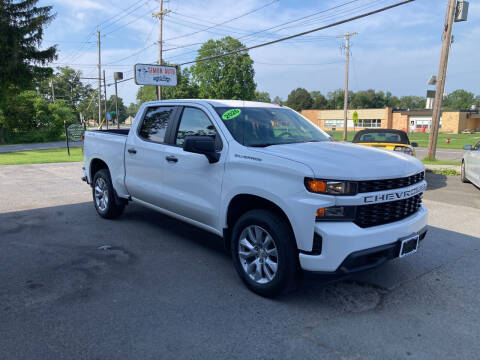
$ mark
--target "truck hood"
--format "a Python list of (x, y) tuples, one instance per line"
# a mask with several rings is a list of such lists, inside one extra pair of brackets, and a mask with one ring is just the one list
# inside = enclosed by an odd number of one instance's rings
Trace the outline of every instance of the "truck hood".
[(424, 165), (414, 157), (409, 155), (350, 143), (330, 142), (316, 142), (274, 145), (263, 148), (256, 149), (257, 151), (302, 163), (311, 168), (316, 178), (332, 179), (339, 180), (365, 180), (395, 178), (409, 176), (424, 170)]

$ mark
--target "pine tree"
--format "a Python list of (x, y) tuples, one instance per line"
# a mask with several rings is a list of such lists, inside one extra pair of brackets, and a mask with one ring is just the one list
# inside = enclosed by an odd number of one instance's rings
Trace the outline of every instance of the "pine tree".
[[(34, 81), (38, 81), (52, 74), (52, 69), (45, 66), (56, 58), (56, 47), (52, 46), (43, 50), (39, 49), (44, 31), (44, 27), (50, 23), (55, 16), (51, 14), (52, 6), (37, 7), (38, 0), (26, 0), (22, 1), (8, 0), (0, 0), (0, 94), (0, 110), (4, 111), (10, 96), (14, 96), (24, 89), (29, 89)], [(6, 125), (3, 120), (0, 124), (0, 141), (4, 142), (3, 130)]]

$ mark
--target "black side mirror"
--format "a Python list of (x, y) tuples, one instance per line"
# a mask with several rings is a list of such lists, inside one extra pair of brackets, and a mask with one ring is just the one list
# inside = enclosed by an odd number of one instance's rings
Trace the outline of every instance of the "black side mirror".
[(183, 150), (187, 152), (196, 153), (205, 155), (210, 163), (215, 163), (219, 161), (220, 157), (220, 153), (216, 151), (216, 145), (215, 138), (210, 136), (186, 136), (183, 146)]
[(412, 142), (411, 145), (413, 147), (418, 147), (418, 143), (416, 142)]
[(465, 150), (472, 150), (473, 146), (472, 148), (472, 145), (466, 145), (462, 148)]

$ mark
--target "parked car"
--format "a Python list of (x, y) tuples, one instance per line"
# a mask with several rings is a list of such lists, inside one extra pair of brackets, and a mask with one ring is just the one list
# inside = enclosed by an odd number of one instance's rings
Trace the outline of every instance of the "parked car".
[(480, 187), (480, 140), (477, 144), (472, 147), (472, 145), (468, 145), (464, 146), (464, 150), (466, 150), (463, 155), (461, 166), (461, 179), (463, 183), (469, 182), (473, 183), (478, 187)]
[(231, 100), (164, 100), (144, 103), (140, 108), (130, 129), (86, 131), (84, 142), (84, 180), (91, 185), (94, 204), (99, 216), (109, 219), (119, 217), (129, 202), (134, 202), (176, 218), (223, 237), (226, 248), (230, 251), (236, 271), (249, 289), (264, 296), (274, 296), (294, 288), (300, 271), (342, 274), (373, 268), (387, 260), (415, 253), (426, 233), (427, 211), (420, 200), (426, 187), (423, 164), (413, 157), (400, 157), (388, 152), (352, 144), (331, 141), (329, 136), (298, 113), (286, 107), (266, 103)]
[(407, 133), (401, 130), (389, 129), (367, 129), (357, 132), (354, 137), (353, 143), (389, 150), (396, 151), (415, 156), (415, 152), (414, 148), (419, 146), (416, 142), (410, 143)]

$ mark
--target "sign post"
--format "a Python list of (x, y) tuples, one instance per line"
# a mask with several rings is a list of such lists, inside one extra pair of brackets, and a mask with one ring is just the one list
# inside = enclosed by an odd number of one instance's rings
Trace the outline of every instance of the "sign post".
[(169, 66), (148, 64), (135, 64), (134, 69), (134, 78), (137, 85), (169, 86), (177, 86), (177, 68), (173, 66)]
[(352, 119), (353, 117), (354, 131), (354, 135), (355, 133), (355, 128), (358, 123), (358, 113), (359, 112), (355, 111), (353, 113)]

